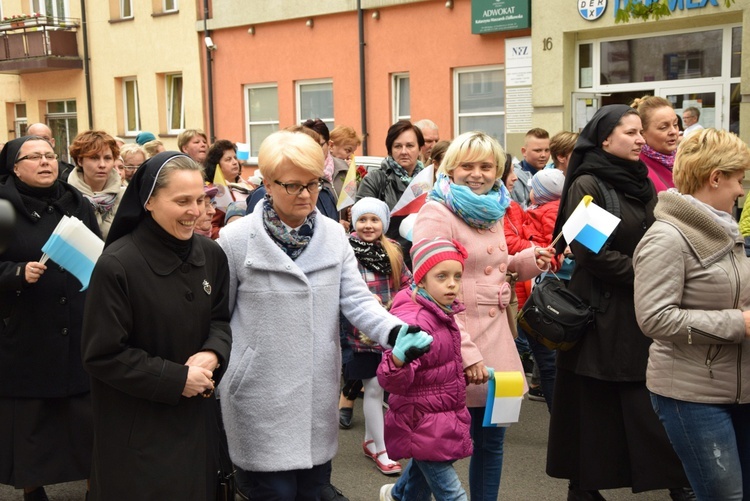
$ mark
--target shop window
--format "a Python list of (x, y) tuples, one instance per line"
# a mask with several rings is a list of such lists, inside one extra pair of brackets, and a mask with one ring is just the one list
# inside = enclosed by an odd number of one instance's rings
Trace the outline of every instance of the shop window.
[(78, 133), (77, 114), (76, 100), (65, 100), (63, 101), (48, 101), (46, 106), (47, 108), (46, 122), (52, 131), (52, 134), (55, 140), (55, 151), (61, 160), (72, 164), (69, 154), (69, 148), (71, 143)]
[(334, 127), (333, 90), (333, 83), (330, 79), (313, 81), (297, 82), (296, 88), (297, 112), (297, 123), (301, 123), (310, 118), (320, 118), (327, 126), (331, 131)]
[(14, 106), (14, 129), (16, 138), (25, 136), (28, 125), (27, 118), (26, 103), (16, 103)]
[(245, 107), (247, 114), (247, 122), (248, 126), (247, 133), (251, 156), (257, 156), (260, 145), (265, 138), (279, 129), (278, 96), (278, 88), (276, 84), (266, 84), (262, 85), (245, 85)]
[(169, 134), (177, 134), (185, 128), (184, 121), (183, 83), (182, 74), (167, 74), (165, 78), (166, 90), (167, 117), (168, 131)]
[(722, 55), (722, 30), (705, 31), (616, 41), (602, 42), (600, 58), (602, 85), (715, 77), (721, 76)]
[(505, 126), (505, 95), (504, 70), (498, 67), (479, 68), (455, 70), (454, 75), (454, 108), (457, 112), (455, 119), (455, 126), (456, 134), (474, 130), (480, 130), (495, 138), (504, 146)]
[(411, 118), (410, 111), (410, 82), (409, 73), (403, 74), (394, 74), (392, 77), (393, 113), (393, 122), (400, 120), (408, 120)]
[(589, 43), (579, 45), (579, 88), (589, 88), (593, 87), (593, 44)]
[(137, 135), (140, 131), (140, 118), (139, 113), (138, 90), (137, 80), (134, 78), (127, 78), (122, 80), (122, 85), (124, 117), (125, 134), (130, 136)]

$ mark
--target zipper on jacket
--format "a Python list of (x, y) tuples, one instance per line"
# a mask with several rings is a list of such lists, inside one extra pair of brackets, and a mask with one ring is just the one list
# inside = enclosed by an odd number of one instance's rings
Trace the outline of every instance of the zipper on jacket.
[(732, 264), (735, 276), (736, 282), (735, 292), (735, 296), (733, 308), (737, 309), (739, 305), (740, 287), (740, 278), (736, 263), (736, 259), (733, 253), (734, 252), (730, 252), (730, 260)]
[[(721, 345), (709, 345), (707, 352), (706, 361), (705, 363), (709, 371), (710, 380), (714, 378), (712, 370), (712, 364), (713, 360), (717, 357), (723, 347)], [(711, 355), (711, 349), (716, 346), (716, 351), (712, 357)]]
[(702, 330), (694, 327), (689, 326), (687, 327), (688, 335), (688, 344), (692, 344), (692, 333), (704, 336), (708, 338), (716, 340), (722, 343), (726, 343), (727, 341), (720, 337)]

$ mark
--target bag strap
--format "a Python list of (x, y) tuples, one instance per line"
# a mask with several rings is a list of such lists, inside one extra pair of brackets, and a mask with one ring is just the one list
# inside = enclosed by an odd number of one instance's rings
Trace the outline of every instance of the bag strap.
[[(592, 176), (595, 180), (602, 195), (605, 205), (605, 209), (616, 217), (621, 218), (620, 202), (615, 190), (605, 183), (598, 176)], [(592, 291), (590, 305), (592, 310), (597, 311), (599, 310), (601, 293), (598, 280), (592, 281)], [(617, 231), (616, 227), (605, 243), (606, 246), (612, 241)]]

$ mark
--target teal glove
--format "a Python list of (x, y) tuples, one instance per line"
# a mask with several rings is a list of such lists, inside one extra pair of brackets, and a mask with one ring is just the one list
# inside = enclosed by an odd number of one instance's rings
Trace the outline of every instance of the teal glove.
[(433, 340), (432, 336), (424, 331), (413, 332), (409, 332), (409, 326), (405, 324), (400, 329), (394, 346), (392, 352), (394, 356), (405, 363), (409, 363), (414, 360), (429, 352), (430, 346)]

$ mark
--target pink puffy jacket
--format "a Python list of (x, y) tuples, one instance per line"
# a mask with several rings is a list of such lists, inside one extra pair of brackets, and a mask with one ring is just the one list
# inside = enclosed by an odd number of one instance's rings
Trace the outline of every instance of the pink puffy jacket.
[[(378, 381), (383, 388), (390, 392), (389, 409), (385, 417), (385, 442), (390, 459), (412, 458), (428, 461), (452, 461), (472, 455), (472, 444), (470, 434), (470, 417), (466, 404), (466, 384), (462, 364), (460, 331), (452, 315), (448, 314), (431, 301), (419, 296), (411, 300), (411, 291), (407, 289), (397, 294), (390, 312), (408, 324), (418, 326), (432, 335), (434, 339), (429, 352), (416, 360), (399, 368), (394, 365), (390, 350), (386, 350), (377, 372)], [(454, 313), (463, 310), (461, 303), (453, 302)]]

